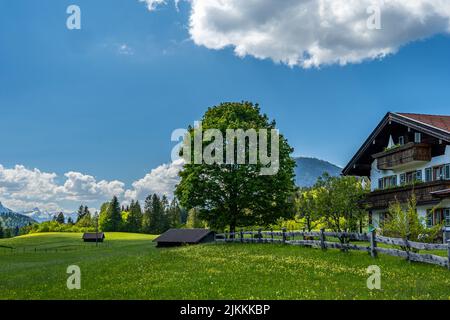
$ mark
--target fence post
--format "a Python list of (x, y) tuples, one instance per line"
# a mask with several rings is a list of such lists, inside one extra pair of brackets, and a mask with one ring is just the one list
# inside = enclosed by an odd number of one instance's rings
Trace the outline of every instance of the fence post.
[(325, 241), (325, 237), (324, 230), (322, 227), (320, 230), (320, 235), (321, 249), (324, 250), (326, 249)]
[(274, 240), (273, 227), (271, 230), (271, 240), (273, 244)]
[(258, 242), (261, 243), (262, 241), (262, 230), (260, 227), (258, 230)]
[(243, 231), (241, 228), (240, 235), (240, 241), (242, 244), (244, 240), (243, 239)]
[(410, 249), (409, 240), (410, 236), (408, 235), (410, 234), (406, 235), (406, 237), (404, 241), (405, 243), (407, 256), (406, 259), (407, 261), (411, 262), (410, 257), (410, 252), (409, 254)]
[(448, 262), (447, 266), (450, 271), (450, 240), (447, 240), (448, 254)]
[(286, 242), (286, 228), (282, 228), (282, 243), (285, 244)]
[(377, 253), (376, 248), (377, 247), (376, 240), (376, 230), (372, 230), (370, 233), (370, 253), (373, 259), (377, 257)]

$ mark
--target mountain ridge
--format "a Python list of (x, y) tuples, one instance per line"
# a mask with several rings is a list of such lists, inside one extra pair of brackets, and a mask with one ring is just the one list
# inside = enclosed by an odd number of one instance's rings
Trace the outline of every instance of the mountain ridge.
[(329, 162), (328, 161), (312, 157), (294, 157), (297, 167), (296, 165), (295, 171), (296, 175), (295, 180), (297, 186), (302, 187), (312, 187), (316, 183), (317, 179), (321, 176), (326, 172), (332, 176), (338, 176), (342, 173), (342, 168)]

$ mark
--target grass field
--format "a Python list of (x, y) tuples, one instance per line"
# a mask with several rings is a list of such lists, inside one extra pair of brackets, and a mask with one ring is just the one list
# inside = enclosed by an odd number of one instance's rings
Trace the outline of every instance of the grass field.
[[(316, 249), (266, 244), (211, 244), (158, 250), (151, 241), (155, 236), (118, 233), (107, 233), (105, 244), (96, 249), (94, 244), (85, 244), (80, 240), (81, 234), (48, 233), (25, 236), (0, 241), (0, 299), (450, 299), (450, 271), (442, 267), (408, 262), (396, 257), (382, 256), (375, 260), (362, 252), (343, 253), (337, 250), (323, 251)], [(369, 291), (366, 286), (366, 267), (377, 264), (382, 270), (382, 290)], [(66, 270), (69, 265), (78, 265), (81, 269), (81, 290), (68, 290), (66, 286), (67, 277)], [(15, 247), (14, 253), (7, 247)]]

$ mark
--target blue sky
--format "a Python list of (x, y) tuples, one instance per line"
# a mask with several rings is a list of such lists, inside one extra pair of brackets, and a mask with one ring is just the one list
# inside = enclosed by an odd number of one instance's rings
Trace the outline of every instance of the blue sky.
[[(170, 152), (174, 145), (170, 140), (171, 132), (177, 128), (183, 128), (199, 119), (207, 107), (226, 101), (249, 100), (260, 104), (263, 111), (276, 120), (279, 128), (295, 149), (295, 155), (313, 156), (344, 166), (374, 127), (387, 111), (448, 114), (450, 97), (450, 42), (447, 35), (437, 34), (401, 47), (399, 52), (380, 59), (370, 59), (346, 65), (332, 64), (306, 69), (248, 55), (244, 57), (237, 57), (231, 46), (217, 51), (195, 43), (189, 32), (190, 2), (179, 2), (179, 11), (170, 3), (151, 12), (138, 0), (39, 0), (17, 0), (0, 2), (0, 121), (2, 130), (0, 164), (5, 170), (19, 164), (30, 170), (37, 168), (42, 172), (55, 173), (57, 184), (65, 183), (64, 173), (73, 171), (93, 176), (98, 181), (122, 181), (126, 188), (162, 164), (170, 162)], [(82, 14), (82, 30), (66, 29), (66, 7), (71, 4), (79, 4)], [(53, 201), (65, 208), (75, 206), (76, 201)], [(22, 202), (0, 198), (17, 208)], [(31, 202), (44, 204), (45, 200)]]

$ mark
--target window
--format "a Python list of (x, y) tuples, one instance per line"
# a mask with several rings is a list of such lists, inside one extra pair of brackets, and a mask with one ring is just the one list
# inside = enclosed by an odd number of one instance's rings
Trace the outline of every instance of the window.
[(437, 167), (433, 167), (433, 180), (435, 181), (439, 180), (443, 180), (444, 178), (444, 166), (435, 166)]
[(446, 208), (445, 210), (444, 208), (444, 218), (445, 226), (450, 226), (450, 208)]
[(428, 209), (427, 212), (426, 221), (427, 227), (432, 227), (433, 225), (433, 211), (430, 209)]
[(446, 164), (445, 167), (445, 178), (446, 180), (450, 180), (450, 164)]
[(442, 221), (441, 217), (442, 211), (443, 210), (435, 210), (434, 215), (434, 225), (437, 225), (441, 223)]
[(407, 174), (403, 173), (401, 174), (400, 175), (400, 185), (405, 185), (406, 183), (406, 175)]
[(384, 181), (381, 177), (378, 181), (378, 189), (382, 190), (383, 188), (384, 190), (384, 186), (383, 181)]
[(398, 140), (398, 144), (400, 145), (404, 145), (404, 136), (400, 136)]
[(425, 182), (431, 182), (432, 180), (432, 168), (426, 168), (425, 171)]
[(415, 143), (421, 143), (422, 141), (422, 136), (420, 132), (415, 132), (415, 136), (414, 139)]
[(385, 177), (384, 178), (380, 178), (378, 181), (378, 189), (386, 189), (388, 188), (397, 186), (397, 176), (395, 175), (391, 176)]
[(419, 182), (423, 181), (422, 180), (422, 170), (417, 170), (416, 172), (416, 176), (415, 180)]
[(391, 187), (396, 186), (397, 186), (397, 176), (395, 175), (396, 176), (391, 176), (390, 181), (390, 185)]

